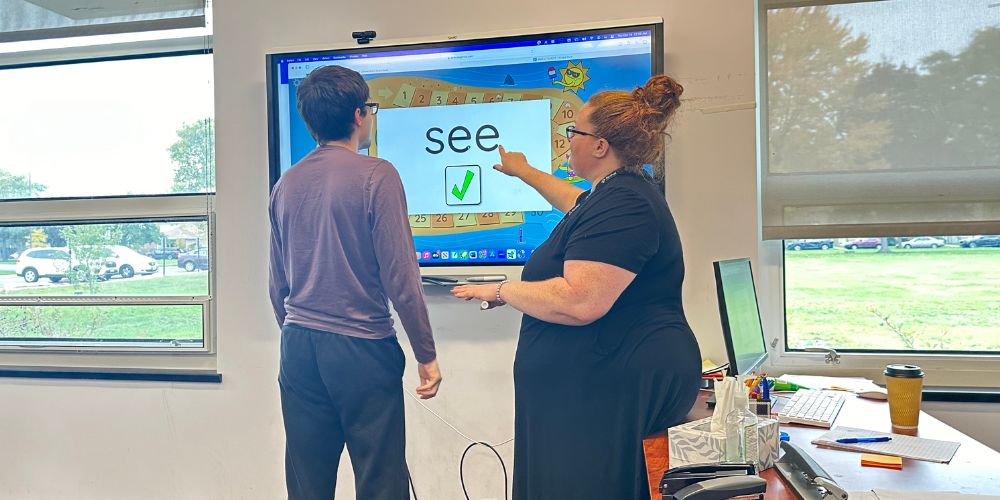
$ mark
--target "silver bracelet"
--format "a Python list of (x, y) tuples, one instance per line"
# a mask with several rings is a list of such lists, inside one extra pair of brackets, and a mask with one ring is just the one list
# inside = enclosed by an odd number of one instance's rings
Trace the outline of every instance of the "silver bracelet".
[(500, 295), (501, 287), (505, 284), (509, 282), (509, 280), (502, 280), (498, 285), (496, 291), (496, 302), (501, 306), (506, 305), (506, 302), (502, 299)]

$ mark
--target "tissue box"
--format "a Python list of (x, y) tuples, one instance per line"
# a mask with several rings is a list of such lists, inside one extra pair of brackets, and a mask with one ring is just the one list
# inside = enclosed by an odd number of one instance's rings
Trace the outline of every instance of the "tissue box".
[[(702, 463), (711, 463), (723, 461), (725, 445), (725, 431), (710, 432), (711, 422), (711, 417), (698, 420), (669, 428), (668, 432), (669, 450), (669, 468), (686, 465)], [(778, 458), (780, 437), (778, 420), (768, 419), (760, 419), (758, 423), (758, 446), (760, 470), (771, 468)]]

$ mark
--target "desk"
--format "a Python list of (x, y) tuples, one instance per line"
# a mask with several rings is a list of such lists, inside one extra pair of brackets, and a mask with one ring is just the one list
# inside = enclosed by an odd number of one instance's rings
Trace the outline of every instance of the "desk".
[[(917, 436), (962, 443), (949, 465), (903, 458), (903, 471), (860, 466), (860, 453), (822, 448), (812, 445), (811, 441), (827, 431), (821, 428), (782, 424), (781, 428), (790, 435), (791, 441), (806, 451), (841, 486), (850, 491), (868, 491), (874, 488), (925, 491), (956, 491), (973, 494), (1000, 494), (1000, 453), (984, 445), (922, 411)], [(849, 395), (834, 424), (886, 432), (892, 432), (887, 402), (869, 401)], [(668, 443), (667, 430), (663, 430), (643, 440), (652, 497), (659, 500), (658, 485), (663, 472), (668, 468)], [(768, 482), (767, 500), (795, 500), (795, 496), (773, 468), (760, 473)], [(710, 416), (712, 411), (705, 405), (710, 393), (702, 390), (695, 405), (684, 421), (690, 421)]]

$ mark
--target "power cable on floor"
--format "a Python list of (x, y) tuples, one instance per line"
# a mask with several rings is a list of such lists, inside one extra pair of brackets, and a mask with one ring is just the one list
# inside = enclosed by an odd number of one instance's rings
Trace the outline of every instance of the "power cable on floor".
[[(453, 425), (425, 404), (414, 395), (409, 392), (404, 390), (404, 392), (417, 402), (422, 407), (436, 417), (456, 433), (471, 443), (465, 450), (462, 455), (460, 462), (460, 479), (463, 491), (467, 500), (469, 500), (464, 481), (464, 460), (467, 453), (470, 449), (476, 446), (484, 446), (492, 450), (499, 460), (503, 470), (504, 476), (505, 500), (509, 499), (508, 486), (508, 476), (505, 464), (502, 458), (495, 448), (514, 441), (513, 437), (505, 441), (492, 445), (481, 441), (477, 441), (471, 438), (459, 430)], [(410, 479), (410, 485), (413, 489), (412, 479)], [(416, 495), (414, 489), (414, 500), (416, 500)]]

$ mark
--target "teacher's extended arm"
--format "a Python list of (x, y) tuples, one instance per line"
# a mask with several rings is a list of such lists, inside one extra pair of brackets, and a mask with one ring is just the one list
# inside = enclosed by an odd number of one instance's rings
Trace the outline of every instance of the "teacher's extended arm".
[(507, 175), (517, 177), (537, 191), (555, 208), (564, 213), (568, 212), (576, 203), (577, 199), (584, 191), (555, 176), (537, 169), (528, 164), (524, 155), (516, 152), (506, 152), (502, 145), (499, 148), (501, 163), (494, 166), (495, 169)]
[[(508, 282), (500, 287), (500, 299), (521, 312), (546, 322), (574, 326), (587, 325), (603, 317), (634, 278), (636, 274), (614, 265), (590, 261), (571, 260), (564, 263), (564, 276), (537, 282)], [(464, 285), (455, 287), (451, 290), (456, 297), (468, 300), (478, 299), (489, 302), (491, 308), (500, 305), (496, 297), (497, 285)]]

